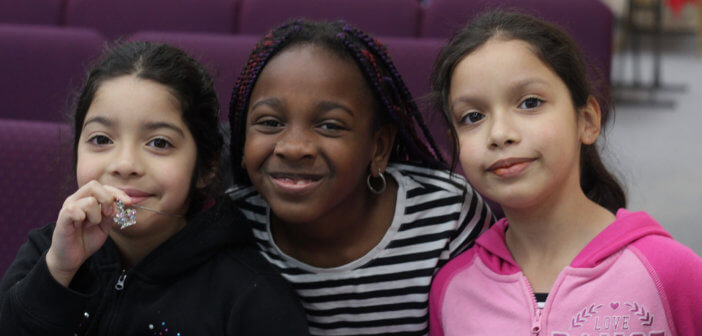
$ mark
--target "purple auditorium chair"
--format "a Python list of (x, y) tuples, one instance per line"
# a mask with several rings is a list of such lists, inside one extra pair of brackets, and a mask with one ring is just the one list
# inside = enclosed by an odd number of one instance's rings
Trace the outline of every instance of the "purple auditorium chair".
[(450, 152), (450, 142), (447, 132), (448, 128), (438, 110), (434, 109), (429, 98), (430, 88), (430, 80), (433, 63), (445, 41), (441, 39), (434, 39), (430, 38), (418, 39), (387, 37), (378, 38), (386, 47), (398, 70), (416, 101), (425, 121), (437, 143), (443, 151), (444, 156), (448, 159)]
[(234, 29), (236, 13), (235, 0), (88, 0), (67, 0), (65, 25), (87, 27), (97, 29), (110, 39), (114, 39), (126, 36), (137, 31), (182, 31), (224, 33), (232, 33)]
[(61, 24), (63, 6), (64, 0), (0, 0), (0, 23), (28, 24), (51, 25), (57, 25)]
[(71, 146), (72, 138), (69, 126), (64, 123), (0, 119), (0, 186), (3, 191), (0, 195), (0, 276), (3, 275), (15, 256), (19, 248), (27, 240), (27, 234), (30, 229), (46, 225), (55, 221), (63, 201), (76, 188), (72, 172), (72, 163)]
[(417, 35), (420, 10), (419, 0), (307, 0), (303, 1), (295, 0), (241, 0), (240, 7), (239, 32), (245, 34), (263, 34), (290, 19), (297, 18), (305, 18), (315, 20), (337, 21), (342, 19), (373, 35), (380, 36), (394, 36), (411, 37)]
[(610, 85), (610, 80), (614, 27), (614, 16), (608, 6), (599, 0), (476, 0), (467, 1), (459, 0), (434, 0), (424, 9), (423, 22), (421, 27), (420, 37), (448, 38), (456, 31), (465, 26), (469, 20), (485, 10), (499, 8), (516, 10), (536, 16), (559, 25), (571, 34), (592, 65), (591, 71), (600, 84), (606, 86)]
[(155, 41), (170, 44), (183, 49), (204, 65), (213, 77), (221, 108), (220, 117), (221, 121), (228, 120), (229, 103), (234, 84), (245, 64), (249, 55), (259, 38), (255, 36), (211, 34), (179, 33), (155, 32), (139, 32), (128, 38), (132, 40)]
[(0, 25), (0, 63), (3, 69), (0, 78), (0, 98), (3, 108), (0, 112), (0, 118), (51, 121), (66, 121), (65, 117), (70, 101), (70, 96), (80, 87), (85, 76), (88, 65), (99, 56), (104, 40), (99, 34), (91, 30), (21, 25)]

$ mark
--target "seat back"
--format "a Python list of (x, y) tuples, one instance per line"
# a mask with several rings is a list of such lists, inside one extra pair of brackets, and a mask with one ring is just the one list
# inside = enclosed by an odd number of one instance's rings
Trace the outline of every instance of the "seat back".
[(430, 80), (433, 63), (445, 42), (441, 39), (419, 39), (383, 37), (379, 39), (387, 48), (390, 55), (405, 83), (412, 94), (433, 137), (437, 144), (441, 149), (444, 156), (448, 161), (451, 150), (451, 143), (447, 132), (448, 126), (438, 110), (434, 109), (430, 96)]
[(14, 258), (19, 248), (27, 239), (27, 234), (30, 229), (46, 225), (55, 221), (64, 199), (75, 189), (75, 179), (72, 170), (72, 156), (71, 152), (72, 134), (68, 125), (64, 123), (10, 120), (0, 119), (0, 169), (0, 187), (3, 191), (0, 195), (0, 255), (0, 274), (3, 274)]
[(30, 24), (51, 25), (57, 25), (61, 24), (64, 0), (0, 0), (0, 23)]
[(86, 75), (87, 68), (100, 54), (104, 38), (92, 30), (16, 25), (0, 25), (0, 63), (3, 69), (0, 79), (0, 99), (3, 103), (3, 108), (0, 112), (0, 118), (51, 121), (65, 121), (71, 100), (71, 95), (79, 89)]
[(290, 19), (301, 18), (331, 21), (344, 20), (372, 35), (416, 37), (420, 12), (419, 1), (411, 0), (309, 0), (302, 1), (293, 0), (242, 0), (240, 7), (239, 33), (261, 35), (265, 33)]
[(235, 0), (118, 0), (71, 0), (67, 2), (65, 24), (69, 26), (86, 27), (98, 30), (109, 39), (114, 39), (127, 36), (133, 32), (145, 30), (162, 31), (178, 31), (230, 33), (234, 31), (236, 12)]

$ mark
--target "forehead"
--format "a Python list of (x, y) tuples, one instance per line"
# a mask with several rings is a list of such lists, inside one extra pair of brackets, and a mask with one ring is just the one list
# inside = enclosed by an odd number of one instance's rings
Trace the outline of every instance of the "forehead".
[(86, 117), (95, 114), (103, 114), (113, 118), (137, 119), (141, 120), (145, 118), (164, 118), (176, 120), (183, 119), (179, 101), (167, 86), (148, 79), (142, 79), (132, 75), (126, 75), (107, 80), (100, 84), (96, 91)]
[(517, 83), (535, 79), (557, 85), (565, 85), (558, 75), (545, 63), (541, 59), (527, 42), (521, 40), (511, 39), (494, 38), (489, 40), (469, 54), (463, 57), (457, 64), (451, 78), (451, 89), (463, 85), (485, 90), (488, 84), (512, 85)]
[(354, 60), (341, 57), (339, 53), (332, 51), (325, 47), (309, 43), (292, 46), (282, 51), (271, 59), (262, 71), (251, 95), (276, 95), (280, 93), (293, 93), (301, 91), (312, 91), (317, 93), (320, 98), (325, 95), (329, 98), (346, 99), (353, 99), (361, 102), (372, 103), (374, 98), (363, 74)]

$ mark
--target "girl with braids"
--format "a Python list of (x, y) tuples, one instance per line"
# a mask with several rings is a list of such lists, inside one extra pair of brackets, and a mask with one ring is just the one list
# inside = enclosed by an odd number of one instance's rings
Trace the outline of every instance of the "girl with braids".
[(308, 335), (304, 313), (293, 291), (276, 270), (251, 245), (251, 232), (238, 224), (244, 219), (227, 196), (215, 193), (217, 166), (224, 137), (218, 132), (219, 106), (211, 78), (200, 64), (181, 50), (167, 45), (144, 42), (131, 42), (111, 47), (91, 70), (79, 96), (74, 114), (74, 160), (78, 190), (66, 199), (55, 223), (33, 230), (0, 284), (0, 328), (2, 335), (207, 335), (250, 336)]
[(446, 118), (454, 126), (460, 147), (460, 160), (465, 174), (476, 189), (501, 205), (506, 216), (478, 239), (474, 247), (449, 262), (437, 275), (432, 285), (430, 303), (431, 335), (547, 335), (551, 336), (616, 335), (702, 335), (702, 295), (699, 290), (702, 279), (702, 258), (677, 242), (647, 213), (626, 211), (624, 192), (602, 163), (594, 143), (606, 121), (608, 111), (602, 110), (590, 87), (583, 57), (570, 37), (558, 27), (523, 14), (497, 11), (483, 14), (457, 33), (439, 55), (433, 74), (433, 89)]
[(307, 313), (311, 333), (317, 335), (425, 335), (428, 331), (428, 290), (434, 273), (447, 260), (467, 247), (491, 223), (492, 215), (488, 207), (463, 179), (448, 172), (411, 96), (385, 49), (379, 42), (357, 29), (342, 22), (293, 21), (273, 30), (258, 43), (234, 88), (230, 109), (232, 166), (236, 187), (230, 191), (250, 222), (261, 253), (278, 268), (296, 290)]

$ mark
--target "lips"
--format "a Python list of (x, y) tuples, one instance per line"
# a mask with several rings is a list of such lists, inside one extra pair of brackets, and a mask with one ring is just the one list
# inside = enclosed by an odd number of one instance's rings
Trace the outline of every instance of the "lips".
[(296, 173), (270, 173), (269, 175), (275, 185), (278, 187), (279, 191), (286, 193), (299, 194), (304, 193), (312, 189), (319, 184), (323, 177), (323, 175), (316, 174)]
[(536, 159), (526, 158), (511, 158), (507, 159), (499, 160), (492, 164), (487, 170), (500, 177), (506, 178), (513, 177), (517, 176), (529, 167), (528, 166)]
[(152, 196), (153, 195), (137, 189), (129, 188), (118, 188), (123, 191), (131, 198), (133, 202), (132, 203), (134, 204), (139, 203)]

